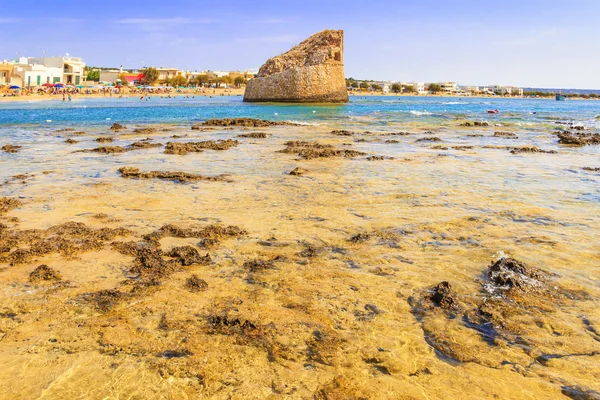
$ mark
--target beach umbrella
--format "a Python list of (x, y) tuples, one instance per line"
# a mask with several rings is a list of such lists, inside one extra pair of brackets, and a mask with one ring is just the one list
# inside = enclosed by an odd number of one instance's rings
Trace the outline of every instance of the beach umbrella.
[(11, 89), (20, 89), (20, 86), (14, 85), (12, 85), (8, 88)]
[(58, 83), (54, 85), (54, 87), (59, 88), (63, 88), (64, 86), (64, 84), (60, 83)]
[(82, 89), (80, 88), (85, 88), (85, 86), (81, 85), (77, 85), (76, 88)]
[(50, 83), (46, 83), (41, 86), (48, 87), (54, 87), (54, 84)]

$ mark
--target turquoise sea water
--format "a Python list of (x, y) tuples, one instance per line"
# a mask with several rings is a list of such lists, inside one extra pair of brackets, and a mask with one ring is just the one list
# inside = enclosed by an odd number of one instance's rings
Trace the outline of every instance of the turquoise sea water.
[[(277, 120), (291, 120), (309, 123), (320, 122), (347, 124), (360, 124), (380, 126), (392, 123), (427, 123), (444, 125), (446, 121), (459, 119), (486, 120), (492, 123), (512, 122), (526, 124), (552, 124), (558, 120), (580, 124), (593, 128), (600, 128), (600, 119), (595, 119), (600, 113), (600, 101), (569, 101), (561, 102), (545, 99), (517, 99), (425, 97), (351, 97), (350, 104), (338, 105), (297, 105), (244, 103), (241, 97), (205, 97), (187, 98), (182, 97), (167, 99), (151, 98), (148, 102), (137, 97), (97, 99), (76, 99), (71, 102), (52, 101), (0, 102), (0, 127), (13, 125), (86, 126), (104, 126), (113, 122), (136, 123), (186, 123), (214, 118), (233, 117), (250, 117)], [(499, 109), (499, 115), (487, 115), (487, 109)]]

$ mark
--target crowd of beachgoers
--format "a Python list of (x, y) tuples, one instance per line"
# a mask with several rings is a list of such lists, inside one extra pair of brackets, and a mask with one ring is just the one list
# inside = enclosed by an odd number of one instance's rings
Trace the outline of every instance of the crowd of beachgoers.
[(110, 97), (114, 96), (119, 97), (133, 95), (142, 97), (156, 95), (165, 96), (188, 95), (210, 96), (211, 95), (237, 95), (243, 93), (243, 89), (223, 88), (206, 88), (202, 87), (188, 88), (177, 88), (169, 86), (83, 86), (61, 85), (48, 85), (36, 87), (13, 89), (6, 87), (3, 91), (0, 87), (0, 97), (5, 98), (21, 99), (34, 98), (59, 98), (62, 96), (63, 100), (70, 100), (75, 96), (106, 96)]

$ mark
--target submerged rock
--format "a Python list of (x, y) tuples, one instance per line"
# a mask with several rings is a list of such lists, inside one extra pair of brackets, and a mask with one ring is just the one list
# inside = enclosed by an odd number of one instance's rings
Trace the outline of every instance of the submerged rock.
[(113, 123), (113, 125), (108, 129), (115, 131), (126, 129), (126, 127), (118, 123)]
[[(463, 362), (470, 362), (494, 368), (509, 364), (522, 365), (527, 369), (537, 364), (546, 365), (557, 358), (596, 356), (598, 352), (595, 334), (590, 337), (589, 323), (581, 326), (580, 315), (572, 315), (568, 312), (573, 300), (581, 301), (590, 297), (584, 292), (566, 289), (555, 281), (556, 276), (509, 257), (503, 257), (492, 263), (486, 270), (478, 293), (463, 293), (459, 296), (448, 282), (442, 282), (432, 288), (422, 290), (417, 295), (408, 297), (413, 315), (421, 324), (424, 334), (424, 340), (433, 348), (440, 359), (454, 365)], [(570, 340), (564, 340), (564, 334), (568, 334)]]
[(504, 132), (496, 131), (493, 136), (495, 137), (508, 138), (514, 139), (518, 139), (518, 137), (516, 134), (509, 132)]
[(554, 150), (544, 150), (534, 146), (524, 146), (520, 147), (508, 148), (512, 154), (527, 153), (538, 153), (555, 154), (558, 152)]
[(82, 150), (77, 151), (75, 152), (80, 152), (87, 153), (92, 152), (104, 154), (108, 154), (123, 153), (127, 151), (126, 149), (120, 146), (103, 146), (97, 148)]
[(334, 130), (330, 132), (331, 134), (339, 136), (352, 136), (356, 134), (356, 132), (349, 131), (345, 130)]
[(497, 288), (509, 288), (507, 289), (518, 288), (524, 290), (537, 288), (544, 279), (548, 276), (539, 270), (533, 267), (528, 266), (523, 263), (511, 258), (503, 257), (490, 266), (487, 272), (487, 276), (490, 282)]
[(304, 169), (300, 167), (296, 167), (296, 168), (289, 172), (289, 175), (297, 176), (301, 176), (305, 174), (306, 174), (307, 170)]
[(560, 144), (582, 146), (587, 145), (600, 144), (600, 134), (596, 133), (595, 134), (587, 133), (572, 133), (568, 131), (558, 133), (559, 142)]
[(201, 125), (205, 126), (209, 126), (230, 127), (234, 126), (249, 127), (266, 127), (282, 125), (297, 125), (289, 122), (263, 120), (252, 118), (224, 118), (222, 119), (211, 119), (206, 121)]
[(197, 292), (206, 290), (208, 287), (208, 283), (202, 279), (201, 279), (196, 275), (194, 273), (191, 277), (186, 280), (186, 282), (185, 286), (189, 291), (193, 292)]
[(191, 246), (182, 246), (173, 248), (168, 254), (171, 257), (175, 258), (184, 266), (188, 266), (196, 264), (207, 265), (210, 263), (211, 259), (209, 253), (204, 256), (200, 255), (197, 249)]
[(162, 143), (152, 143), (146, 140), (142, 140), (142, 141), (135, 142), (131, 144), (128, 146), (128, 150), (132, 150), (147, 149), (151, 148), (162, 147)]
[(430, 299), (435, 305), (444, 308), (456, 308), (458, 305), (456, 298), (456, 293), (450, 283), (446, 281), (442, 281), (432, 289), (432, 293)]
[(268, 136), (266, 133), (262, 132), (253, 132), (251, 133), (238, 135), (239, 138), (267, 138)]
[(33, 283), (44, 281), (58, 281), (62, 279), (61, 275), (58, 272), (46, 265), (39, 265), (35, 270), (30, 273), (29, 277), (29, 281)]
[(343, 30), (325, 30), (310, 37), (284, 54), (269, 59), (260, 69), (257, 77), (248, 82), (245, 90), (244, 101), (251, 102), (285, 102), (344, 103), (348, 102), (348, 97), (344, 73), (343, 54)]
[(21, 146), (8, 144), (1, 147), (1, 150), (7, 153), (16, 153), (23, 147)]

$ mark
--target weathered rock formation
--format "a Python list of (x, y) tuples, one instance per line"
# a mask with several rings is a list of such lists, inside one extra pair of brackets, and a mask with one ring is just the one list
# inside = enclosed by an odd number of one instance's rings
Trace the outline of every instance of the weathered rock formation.
[(343, 30), (325, 30), (310, 37), (284, 54), (269, 59), (260, 69), (257, 77), (248, 81), (243, 101), (252, 102), (313, 102), (317, 103), (328, 102), (340, 103), (348, 101), (343, 65)]

